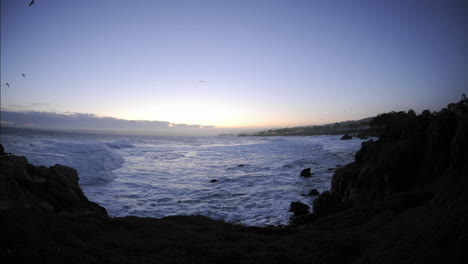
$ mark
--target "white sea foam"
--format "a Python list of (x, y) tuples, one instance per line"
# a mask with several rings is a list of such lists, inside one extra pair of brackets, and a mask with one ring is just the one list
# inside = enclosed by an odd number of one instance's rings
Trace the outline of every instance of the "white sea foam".
[[(337, 166), (352, 162), (354, 153), (359, 149), (361, 140), (340, 141), (338, 136), (282, 137), (159, 137), (113, 136), (13, 130), (2, 131), (2, 143), (7, 151), (26, 156), (32, 164), (50, 166), (58, 163), (76, 168), (79, 173), (80, 183), (88, 198), (103, 205), (112, 216), (134, 215), (148, 217), (162, 217), (172, 215), (183, 215), (200, 214), (227, 221), (251, 225), (272, 225), (287, 224), (291, 215), (288, 211), (290, 202), (300, 201), (310, 205), (315, 198), (304, 196), (310, 189), (315, 188), (321, 192), (329, 189), (333, 171)], [(299, 178), (300, 170), (310, 167), (314, 175), (310, 178)], [(218, 179), (212, 184), (211, 179)]]

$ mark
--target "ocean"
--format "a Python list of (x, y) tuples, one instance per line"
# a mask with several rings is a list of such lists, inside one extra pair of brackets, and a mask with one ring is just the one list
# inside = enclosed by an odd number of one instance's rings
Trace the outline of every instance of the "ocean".
[[(259, 226), (288, 224), (291, 214), (288, 210), (291, 202), (298, 201), (311, 205), (314, 197), (304, 196), (315, 187), (320, 193), (329, 189), (334, 169), (353, 161), (355, 152), (360, 148), (362, 140), (356, 139), (341, 141), (339, 136), (246, 137), (226, 136), (199, 137), (137, 136), (43, 131), (9, 128), (1, 129), (1, 143), (7, 152), (26, 156), (31, 164), (50, 166), (58, 163), (78, 169), (79, 182), (86, 196), (91, 200), (105, 207), (110, 215), (116, 217), (127, 216), (154, 217), (158, 218), (173, 215), (202, 215), (235, 223)], [(300, 177), (300, 171), (309, 167), (314, 175), (309, 178)]]

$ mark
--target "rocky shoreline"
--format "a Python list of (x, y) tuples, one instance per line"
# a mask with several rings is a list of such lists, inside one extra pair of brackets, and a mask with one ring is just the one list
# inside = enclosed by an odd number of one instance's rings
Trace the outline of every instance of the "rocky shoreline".
[(364, 142), (354, 162), (336, 170), (332, 182), (331, 190), (320, 194), (312, 205), (314, 213), (297, 215), (288, 227), (249, 227), (222, 222), (202, 216), (176, 216), (159, 219), (134, 217), (113, 218), (108, 216), (104, 208), (86, 198), (79, 185), (76, 170), (64, 166), (38, 167), (29, 164), (26, 158), (9, 154), (0, 149), (0, 263), (250, 263), (468, 263), (468, 191), (468, 106), (465, 100), (436, 113), (425, 112), (418, 116), (410, 112), (386, 126), (379, 140)]

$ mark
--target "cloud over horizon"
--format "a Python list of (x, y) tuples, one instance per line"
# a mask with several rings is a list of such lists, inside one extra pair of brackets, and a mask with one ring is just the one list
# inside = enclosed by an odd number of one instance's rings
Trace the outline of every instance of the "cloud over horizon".
[(64, 130), (95, 131), (120, 132), (140, 134), (163, 135), (214, 135), (219, 133), (215, 126), (208, 125), (190, 124), (178, 124), (165, 121), (135, 120), (127, 120), (110, 117), (103, 117), (92, 114), (80, 113), (60, 113), (36, 111), (21, 111), (1, 110), (1, 125), (25, 128)]

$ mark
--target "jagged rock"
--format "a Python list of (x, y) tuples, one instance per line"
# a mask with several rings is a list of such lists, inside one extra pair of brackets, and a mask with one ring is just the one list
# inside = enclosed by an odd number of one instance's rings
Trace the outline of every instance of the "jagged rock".
[(301, 177), (310, 177), (312, 176), (311, 169), (312, 168), (307, 168), (303, 170), (302, 170), (300, 174)]
[(332, 180), (331, 192), (340, 195), (344, 201), (363, 202), (378, 200), (382, 200), (389, 195), (411, 191), (422, 187), (445, 175), (468, 175), (468, 110), (468, 106), (459, 103), (432, 115), (429, 111), (424, 111), (421, 115), (415, 116), (414, 112), (403, 113), (398, 119), (386, 127), (380, 139), (376, 141), (371, 140), (363, 143), (361, 149), (356, 153), (354, 162), (336, 170)]
[(213, 179), (209, 181), (212, 183), (214, 183), (218, 181), (217, 179)]
[(54, 212), (79, 211), (87, 214), (91, 213), (103, 216), (107, 216), (106, 210), (95, 203), (89, 201), (83, 193), (78, 183), (78, 176), (75, 169), (60, 165), (56, 165), (49, 168), (43, 167), (37, 167), (28, 163), (25, 157), (10, 155), (2, 155), (0, 159), (0, 211), (15, 208), (32, 208), (41, 210)]
[(352, 136), (347, 134), (343, 135), (340, 139), (341, 140), (348, 140), (352, 139)]
[(289, 211), (294, 213), (294, 216), (298, 216), (305, 215), (309, 213), (309, 211), (308, 211), (310, 207), (307, 205), (303, 203), (299, 202), (291, 202)]

